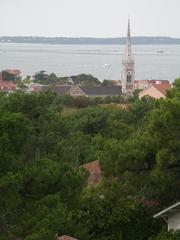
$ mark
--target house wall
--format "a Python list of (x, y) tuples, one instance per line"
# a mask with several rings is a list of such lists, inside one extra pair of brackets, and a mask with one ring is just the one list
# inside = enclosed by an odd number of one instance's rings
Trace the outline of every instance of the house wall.
[(86, 94), (77, 86), (72, 86), (69, 91), (68, 93), (72, 96), (75, 97), (82, 96), (86, 96)]
[(144, 90), (139, 93), (139, 97), (140, 99), (145, 96), (149, 96), (154, 98), (156, 99), (165, 98), (165, 95), (159, 91), (159, 90), (152, 86)]
[(180, 230), (180, 212), (176, 212), (178, 213), (175, 213), (172, 215), (168, 217), (168, 230), (172, 230), (177, 231), (175, 230)]

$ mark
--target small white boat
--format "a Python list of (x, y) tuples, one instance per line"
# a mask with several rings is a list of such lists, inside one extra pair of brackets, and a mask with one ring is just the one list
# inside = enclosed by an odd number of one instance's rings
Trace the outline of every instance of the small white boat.
[(104, 64), (103, 67), (106, 68), (110, 68), (111, 66), (111, 64)]
[(160, 54), (164, 53), (164, 51), (162, 50), (158, 50), (157, 53)]

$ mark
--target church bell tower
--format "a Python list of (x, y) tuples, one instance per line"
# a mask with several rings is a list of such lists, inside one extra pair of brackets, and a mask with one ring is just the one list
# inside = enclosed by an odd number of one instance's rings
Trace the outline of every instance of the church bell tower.
[(122, 92), (127, 95), (132, 95), (133, 91), (134, 91), (135, 77), (135, 65), (132, 52), (131, 35), (130, 24), (130, 20), (128, 20), (128, 24), (127, 39), (125, 51), (122, 62), (122, 78), (121, 76), (122, 84)]

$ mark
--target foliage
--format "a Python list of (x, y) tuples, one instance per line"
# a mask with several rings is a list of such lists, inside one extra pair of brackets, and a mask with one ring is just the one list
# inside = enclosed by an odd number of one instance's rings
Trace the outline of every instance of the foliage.
[(114, 85), (114, 81), (112, 80), (108, 80), (104, 79), (104, 81), (102, 83), (103, 86), (113, 86)]
[(169, 98), (173, 98), (180, 99), (180, 78), (176, 79), (173, 85), (175, 86), (167, 92), (167, 97)]
[(153, 208), (143, 206), (143, 204), (137, 202), (131, 197), (127, 198), (124, 193), (122, 194), (121, 188), (117, 182), (114, 182), (106, 188), (100, 186), (96, 188), (89, 188), (84, 191), (82, 195), (82, 200), (80, 212), (77, 215), (76, 221), (81, 224), (84, 229), (87, 231), (81, 235), (79, 239), (113, 240), (120, 239), (133, 240), (135, 239), (140, 240), (144, 240), (153, 235), (158, 229), (159, 231), (159, 226), (152, 221), (152, 216)]
[(16, 82), (21, 80), (13, 74), (7, 71), (2, 71), (2, 76), (3, 80), (7, 81), (11, 81)]
[[(180, 121), (179, 80), (177, 80), (173, 89), (168, 92), (167, 100), (155, 100), (148, 98), (137, 100), (124, 109), (120, 104), (101, 104), (109, 101), (109, 99), (96, 99), (90, 100), (84, 97), (75, 99), (69, 96), (59, 96), (51, 92), (26, 94), (19, 92), (10, 95), (0, 94), (0, 220), (0, 239), (7, 240), (17, 239), (36, 240), (45, 239), (49, 240), (54, 239), (57, 234), (61, 235), (65, 234), (73, 236), (78, 239), (95, 240), (144, 240), (179, 239), (179, 233), (174, 234), (162, 232), (165, 222), (151, 218), (157, 212), (180, 199), (179, 180), (180, 162)], [(102, 174), (100, 184), (96, 187), (85, 187), (88, 175), (81, 166), (95, 160), (99, 160)], [(64, 115), (64, 109), (76, 110)], [(46, 73), (42, 72), (39, 77), (44, 80)], [(125, 99), (113, 99), (119, 101)]]
[(162, 231), (158, 236), (150, 240), (179, 240), (180, 238), (180, 232), (178, 231), (175, 232), (175, 233), (171, 231), (170, 232), (164, 231)]
[(74, 84), (79, 85), (88, 86), (92, 86), (101, 85), (101, 83), (98, 79), (94, 77), (90, 74), (79, 74), (81, 75), (73, 76), (72, 77)]
[(47, 85), (51, 85), (55, 84), (60, 85), (70, 85), (74, 84), (78, 85), (89, 86), (101, 85), (101, 82), (96, 78), (89, 74), (82, 74), (70, 77), (58, 77), (55, 73), (47, 74), (46, 71), (39, 71), (41, 72), (37, 72), (33, 77), (33, 82)]
[(91, 102), (90, 98), (89, 98), (85, 96), (79, 96), (78, 98), (77, 96), (74, 100), (74, 106), (78, 108), (84, 108), (89, 106)]

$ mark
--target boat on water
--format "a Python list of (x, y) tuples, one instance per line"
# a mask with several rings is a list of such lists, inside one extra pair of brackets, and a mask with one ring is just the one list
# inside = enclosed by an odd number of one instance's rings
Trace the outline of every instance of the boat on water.
[(163, 50), (159, 50), (158, 49), (157, 53), (161, 54), (165, 52)]
[(103, 67), (106, 68), (110, 68), (111, 66), (111, 64), (104, 64)]

